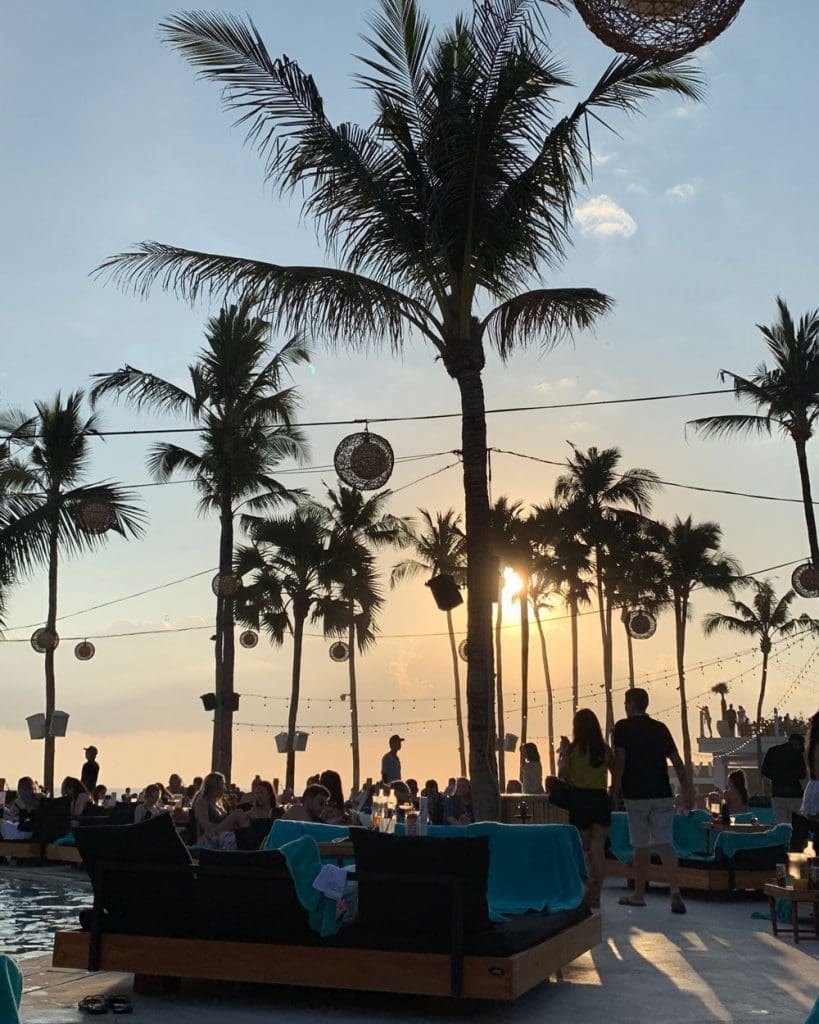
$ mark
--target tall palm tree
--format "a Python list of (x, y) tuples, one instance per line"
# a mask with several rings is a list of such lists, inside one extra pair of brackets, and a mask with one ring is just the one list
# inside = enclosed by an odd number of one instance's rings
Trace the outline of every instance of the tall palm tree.
[[(89, 442), (100, 430), (99, 418), (83, 413), (84, 393), (78, 390), (63, 397), (59, 392), (51, 402), (36, 402), (34, 415), (12, 409), (0, 418), (0, 429), (21, 452), (9, 458), (0, 470), (0, 492), (5, 496), (0, 504), (0, 564), (19, 575), (32, 573), (38, 566), (47, 568), (48, 599), (45, 630), (56, 640), (60, 554), (74, 555), (97, 549), (106, 541), (108, 530), (136, 539), (144, 533), (144, 515), (136, 505), (134, 493), (113, 482), (83, 483), (89, 472), (91, 457)], [(44, 743), (43, 787), (50, 793), (54, 790), (55, 740), (49, 727), (56, 707), (55, 642), (44, 643), (46, 737)], [(103, 520), (93, 518), (95, 512), (102, 514)]]
[(691, 610), (690, 599), (694, 588), (730, 594), (739, 574), (739, 564), (721, 550), (722, 530), (716, 522), (694, 523), (689, 515), (684, 521), (677, 516), (670, 525), (657, 523), (652, 528), (663, 565), (674, 613), (676, 662), (677, 666), (684, 759), (689, 778), (693, 779), (693, 765), (686, 690), (685, 665), (686, 632)]
[(555, 498), (570, 504), (579, 528), (579, 534), (588, 545), (593, 555), (603, 659), (603, 673), (606, 702), (606, 735), (610, 736), (614, 726), (613, 695), (613, 647), (612, 622), (617, 574), (611, 556), (626, 517), (624, 506), (641, 516), (651, 510), (651, 493), (660, 486), (658, 476), (648, 469), (632, 468), (621, 472), (617, 470), (621, 457), (620, 449), (610, 448), (602, 450), (592, 447), (584, 453), (572, 445), (573, 456), (568, 459), (568, 472), (559, 476), (555, 484)]
[(553, 606), (552, 598), (559, 593), (553, 579), (549, 574), (535, 570), (529, 580), (529, 596), (539, 637), (546, 695), (546, 717), (549, 769), (551, 776), (556, 774), (554, 734), (554, 705), (552, 681), (546, 639), (541, 614), (552, 610)]
[(237, 548), (234, 564), (235, 571), (241, 576), (250, 575), (250, 582), (243, 590), (237, 614), (245, 623), (263, 628), (275, 645), (281, 646), (287, 633), (293, 636), (291, 687), (288, 717), (288, 743), (286, 765), (286, 787), (295, 787), (295, 736), (298, 718), (304, 630), (306, 622), (321, 623), (326, 634), (333, 634), (345, 625), (346, 617), (344, 603), (331, 597), (331, 588), (341, 571), (338, 555), (332, 544), (322, 516), (317, 509), (303, 505), (287, 517), (269, 518), (247, 517), (245, 524), (253, 544)]
[(346, 564), (339, 576), (338, 591), (341, 600), (345, 602), (349, 652), (348, 670), (351, 725), (353, 790), (360, 789), (360, 763), (356, 661), (356, 648), (361, 652), (374, 641), (375, 618), (384, 603), (378, 584), (378, 575), (372, 554), (373, 550), (391, 546), (404, 547), (409, 541), (410, 520), (389, 514), (385, 510), (391, 496), (390, 490), (383, 490), (367, 497), (357, 489), (339, 483), (338, 490), (327, 489), (328, 506), (317, 506), (322, 512), (323, 520), (335, 543), (344, 548)]
[(271, 475), (284, 458), (304, 459), (308, 448), (303, 436), (293, 423), (299, 399), (294, 387), (281, 387), (284, 378), (294, 366), (309, 360), (309, 353), (298, 336), (291, 339), (277, 353), (271, 353), (271, 325), (255, 313), (253, 296), (245, 296), (237, 303), (225, 307), (208, 321), (203, 348), (188, 369), (189, 388), (128, 365), (113, 373), (96, 375), (91, 395), (94, 402), (109, 394), (136, 407), (183, 416), (198, 428), (199, 451), (166, 442), (154, 443), (147, 457), (148, 470), (156, 481), (167, 481), (177, 473), (190, 474), (200, 495), (199, 512), (217, 512), (220, 524), (215, 631), (215, 707), (211, 766), (229, 779), (232, 766), (232, 731), (234, 707), (234, 599), (237, 585), (233, 576), (234, 520), (239, 505), (256, 514), (296, 499), (300, 492), (290, 491)]
[(371, 95), (377, 111), (372, 125), (332, 124), (315, 80), (289, 57), (272, 58), (255, 26), (231, 14), (187, 11), (164, 21), (163, 36), (205, 77), (222, 86), (225, 106), (236, 111), (266, 163), (266, 175), (285, 191), (304, 195), (303, 212), (315, 221), (338, 265), (299, 266), (200, 252), (148, 240), (104, 262), (99, 271), (143, 295), (156, 283), (188, 299), (251, 287), (282, 322), (303, 327), (332, 343), (363, 347), (388, 342), (397, 353), (412, 336), (424, 338), (459, 389), (462, 414), (462, 448), (468, 564), (468, 700), (471, 779), (478, 817), (495, 817), (498, 803), (493, 746), (491, 604), (495, 588), (489, 555), (489, 507), (483, 371), (488, 343), (506, 360), (518, 347), (551, 345), (564, 335), (591, 325), (609, 308), (610, 299), (592, 288), (546, 288), (534, 282), (541, 268), (559, 266), (568, 251), (575, 197), (592, 174), (588, 127), (617, 111), (631, 113), (655, 93), (669, 92), (695, 99), (700, 96), (700, 75), (687, 60), (654, 63), (631, 57), (616, 57), (590, 92), (563, 116), (556, 116), (558, 95), (570, 82), (551, 50), (539, 0), (474, 0), (471, 16), (463, 16), (436, 35), (416, 0), (379, 0), (357, 82)]
[(727, 711), (727, 703), (726, 698), (730, 688), (728, 683), (724, 682), (720, 682), (711, 686), (711, 692), (719, 696), (721, 709), (721, 719), (724, 723), (726, 719)]
[(716, 612), (708, 613), (703, 620), (703, 630), (706, 636), (710, 636), (721, 630), (758, 637), (762, 658), (760, 685), (756, 716), (757, 748), (758, 767), (762, 768), (762, 720), (767, 681), (769, 655), (775, 638), (788, 636), (797, 631), (803, 630), (815, 633), (819, 632), (819, 621), (804, 613), (796, 618), (791, 616), (789, 608), (797, 595), (790, 588), (778, 599), (770, 579), (759, 581), (749, 577), (745, 582), (753, 588), (753, 598), (750, 604), (732, 599), (733, 615)]
[(777, 297), (778, 320), (768, 326), (757, 324), (774, 363), (771, 368), (763, 361), (748, 379), (725, 369), (720, 371), (721, 380), (731, 379), (737, 401), (749, 400), (760, 413), (710, 416), (690, 421), (690, 425), (708, 437), (720, 438), (735, 435), (771, 435), (775, 428), (792, 439), (796, 449), (811, 559), (814, 568), (819, 569), (819, 546), (806, 450), (807, 443), (813, 435), (819, 412), (819, 310), (814, 310), (804, 314), (796, 324), (787, 305), (781, 297)]
[[(421, 508), (417, 511), (420, 519), (419, 527), (408, 530), (408, 542), (417, 557), (413, 559), (405, 559), (393, 566), (390, 579), (391, 587), (395, 587), (399, 582), (415, 577), (421, 573), (428, 573), (432, 576), (449, 574), (459, 582), (465, 581), (466, 569), (466, 538), (461, 526), (461, 517), (452, 509), (432, 515), (427, 509)], [(455, 706), (460, 772), (461, 776), (467, 776), (466, 749), (463, 720), (459, 658), (453, 623), (452, 611), (448, 609), (446, 613), (454, 680)]]

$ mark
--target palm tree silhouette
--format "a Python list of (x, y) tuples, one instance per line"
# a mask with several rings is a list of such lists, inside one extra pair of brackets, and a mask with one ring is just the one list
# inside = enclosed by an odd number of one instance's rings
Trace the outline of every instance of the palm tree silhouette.
[[(18, 456), (9, 457), (0, 470), (0, 494), (5, 494), (0, 509), (0, 564), (18, 574), (29, 574), (41, 565), (47, 569), (48, 601), (45, 629), (55, 640), (58, 608), (58, 579), (61, 554), (73, 555), (96, 549), (106, 542), (109, 529), (125, 537), (140, 538), (144, 531), (144, 513), (136, 506), (134, 493), (113, 482), (81, 483), (90, 471), (89, 439), (100, 433), (99, 417), (83, 413), (84, 392), (75, 390), (64, 398), (59, 392), (51, 402), (36, 402), (34, 416), (14, 409), (0, 417), (0, 432), (8, 435), (11, 443), (24, 449)], [(46, 737), (44, 743), (43, 787), (48, 793), (54, 791), (55, 739), (49, 727), (56, 707), (55, 644), (52, 639), (44, 648)]]
[(610, 299), (592, 288), (545, 288), (534, 280), (540, 268), (559, 266), (567, 253), (576, 194), (589, 180), (592, 168), (588, 129), (616, 111), (634, 113), (653, 94), (669, 92), (697, 100), (701, 76), (686, 59), (657, 63), (630, 57), (616, 57), (587, 95), (563, 116), (555, 116), (557, 95), (570, 83), (552, 51), (538, 0), (474, 2), (472, 12), (436, 35), (416, 0), (379, 0), (358, 81), (374, 100), (377, 116), (372, 125), (332, 124), (315, 80), (288, 56), (272, 59), (255, 25), (228, 13), (189, 12), (171, 16), (162, 25), (163, 36), (205, 77), (222, 86), (224, 104), (236, 112), (266, 163), (266, 176), (287, 192), (303, 194), (303, 213), (314, 220), (338, 266), (297, 266), (201, 252), (149, 240), (104, 262), (98, 272), (145, 296), (155, 283), (188, 299), (251, 288), (282, 323), (309, 328), (311, 335), (358, 349), (387, 343), (398, 353), (411, 337), (423, 337), (459, 389), (462, 414), (462, 448), (468, 563), (468, 700), (471, 780), (478, 818), (496, 817), (498, 800), (493, 746), (491, 604), (495, 586), (489, 555), (489, 507), (483, 374), (487, 343), (505, 360), (517, 349), (537, 344), (547, 348), (568, 333), (591, 326), (609, 307)]
[(529, 596), (538, 633), (544, 676), (544, 682), (546, 693), (546, 718), (549, 771), (551, 775), (556, 775), (554, 733), (554, 706), (552, 680), (545, 633), (542, 620), (542, 614), (552, 610), (553, 606), (552, 598), (559, 595), (559, 591), (552, 576), (536, 569), (531, 576), (529, 582)]
[(819, 547), (806, 448), (813, 434), (819, 412), (819, 311), (813, 310), (804, 315), (795, 323), (786, 302), (777, 296), (778, 320), (769, 326), (757, 325), (774, 362), (771, 368), (763, 361), (748, 379), (728, 370), (720, 370), (721, 380), (731, 379), (737, 401), (748, 400), (759, 410), (759, 414), (718, 415), (691, 420), (689, 424), (706, 436), (718, 438), (734, 435), (771, 435), (775, 428), (791, 438), (796, 449), (811, 561), (815, 570), (819, 570)]
[(749, 577), (745, 582), (753, 588), (753, 597), (750, 604), (735, 599), (730, 602), (735, 614), (731, 615), (717, 612), (708, 613), (703, 620), (703, 631), (706, 636), (710, 636), (721, 630), (758, 637), (762, 658), (760, 685), (756, 719), (758, 765), (761, 770), (762, 758), (762, 715), (767, 683), (769, 657), (775, 638), (788, 636), (800, 630), (819, 633), (819, 621), (804, 613), (797, 617), (790, 617), (790, 606), (797, 595), (790, 588), (778, 599), (770, 579), (759, 581)]
[[(466, 538), (460, 524), (462, 519), (451, 508), (444, 512), (438, 512), (433, 516), (427, 509), (419, 508), (420, 526), (407, 530), (408, 545), (413, 548), (417, 558), (403, 560), (393, 566), (390, 579), (391, 587), (426, 572), (433, 576), (444, 574), (451, 575), (458, 582), (464, 581), (466, 574)], [(459, 658), (451, 609), (447, 609), (446, 614), (453, 670), (456, 720), (460, 771), (461, 777), (467, 774), (465, 738), (463, 720)]]
[(299, 399), (295, 388), (281, 386), (290, 369), (309, 360), (309, 352), (297, 336), (272, 355), (270, 347), (270, 324), (254, 313), (255, 300), (248, 295), (208, 320), (204, 344), (196, 361), (188, 367), (189, 389), (128, 365), (113, 373), (94, 375), (93, 403), (110, 394), (136, 407), (181, 415), (198, 427), (199, 451), (166, 442), (154, 443), (146, 460), (152, 478), (165, 482), (178, 473), (189, 473), (200, 496), (199, 512), (217, 512), (220, 523), (215, 644), (215, 707), (211, 766), (230, 779), (232, 765), (232, 731), (234, 707), (234, 603), (237, 587), (233, 572), (235, 517), (240, 504), (250, 513), (260, 513), (297, 500), (302, 492), (288, 489), (271, 475), (284, 458), (305, 459), (308, 445), (293, 422)]

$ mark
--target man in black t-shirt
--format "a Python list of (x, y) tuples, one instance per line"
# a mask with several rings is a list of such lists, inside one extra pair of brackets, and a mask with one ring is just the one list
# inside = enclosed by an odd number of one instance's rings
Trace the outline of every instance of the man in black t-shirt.
[(790, 735), (787, 742), (772, 747), (766, 752), (761, 768), (761, 774), (771, 782), (772, 806), (777, 823), (792, 824), (792, 814), (800, 811), (802, 797), (802, 781), (808, 776), (804, 752), (804, 737), (800, 734), (795, 733)]
[(93, 745), (85, 748), (86, 760), (82, 766), (80, 779), (84, 787), (89, 793), (93, 793), (94, 789), (97, 785), (100, 767), (96, 759), (98, 752), (97, 748)]
[(649, 699), (646, 690), (635, 688), (627, 691), (625, 700), (626, 718), (616, 723), (613, 735), (615, 758), (613, 801), (616, 808), (622, 796), (627, 810), (631, 843), (634, 849), (634, 894), (620, 899), (619, 903), (630, 906), (645, 906), (645, 893), (651, 848), (656, 847), (666, 870), (670, 887), (672, 913), (684, 914), (686, 909), (681, 897), (677, 876), (678, 863), (673, 843), (673, 826), (675, 811), (667, 764), (670, 759), (679, 780), (685, 805), (690, 809), (693, 805), (693, 792), (683, 764), (668, 727), (646, 715)]

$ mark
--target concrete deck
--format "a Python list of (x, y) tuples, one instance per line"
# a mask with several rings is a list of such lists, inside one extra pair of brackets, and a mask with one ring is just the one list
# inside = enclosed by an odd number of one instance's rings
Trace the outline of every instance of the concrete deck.
[[(604, 943), (566, 969), (563, 978), (544, 985), (512, 1004), (464, 1003), (419, 998), (214, 983), (183, 986), (181, 994), (170, 999), (134, 996), (134, 1011), (133, 1024), (257, 1024), (284, 1015), (289, 1022), (343, 1024), (363, 1021), (426, 1022), (456, 1018), (490, 1022), (501, 1017), (510, 1024), (540, 1024), (544, 1021), (656, 1022), (660, 1024), (744, 1024), (758, 1020), (776, 1024), (803, 1024), (819, 995), (819, 941), (807, 941), (796, 948), (789, 936), (773, 939), (769, 922), (751, 919), (754, 911), (767, 911), (767, 902), (747, 900), (729, 903), (690, 898), (686, 917), (670, 915), (667, 892), (649, 891), (647, 909), (619, 907), (616, 899), (626, 891), (618, 881), (608, 884), (603, 896)], [(37, 957), (21, 963), (26, 979), (22, 1011), (22, 1024), (73, 1024), (91, 1019), (77, 1010), (77, 1002), (84, 994), (131, 991), (131, 977), (51, 969), (49, 957)], [(316, 952), (316, 971), (321, 972), (321, 956)]]

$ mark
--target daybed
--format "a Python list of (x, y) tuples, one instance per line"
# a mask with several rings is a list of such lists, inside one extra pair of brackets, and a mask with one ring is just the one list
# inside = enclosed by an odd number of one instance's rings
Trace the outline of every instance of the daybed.
[[(555, 825), (562, 835), (541, 836), (541, 849), (555, 852), (554, 892), (564, 891), (549, 907), (531, 906), (528, 913), (505, 913), (492, 904), (490, 849), (513, 850), (517, 836), (459, 835), (446, 838), (389, 836), (353, 828), (359, 914), (355, 923), (340, 928), (336, 904), (311, 888), (321, 864), (315, 839), (304, 834), (275, 850), (229, 853), (202, 852), (196, 866), (165, 815), (140, 825), (82, 830), (76, 838), (94, 886), (94, 910), (82, 913), (83, 929), (56, 933), (53, 966), (133, 972), (139, 988), (152, 976), (214, 979), (504, 1000), (515, 999), (597, 944), (601, 938), (600, 918), (581, 907), (583, 862), (576, 831)], [(500, 894), (511, 907), (521, 904), (520, 879), (536, 846), (534, 834), (522, 845), (525, 860), (509, 868), (518, 878)], [(536, 826), (484, 826), (531, 833)]]

